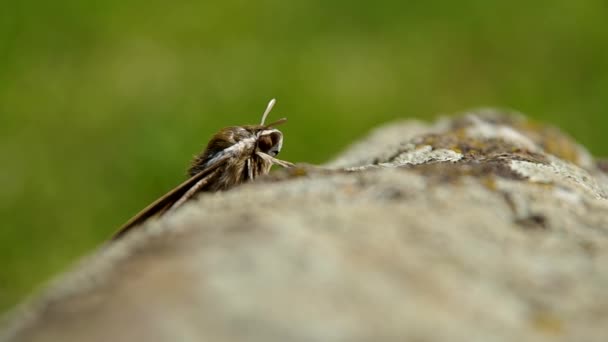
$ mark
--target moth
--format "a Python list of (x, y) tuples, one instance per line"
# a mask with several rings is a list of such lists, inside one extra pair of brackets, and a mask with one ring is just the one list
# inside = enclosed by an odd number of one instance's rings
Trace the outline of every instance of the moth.
[(265, 124), (265, 120), (277, 101), (272, 98), (263, 114), (260, 125), (249, 125), (225, 127), (215, 134), (208, 143), (204, 151), (195, 157), (188, 171), (190, 178), (145, 208), (126, 223), (113, 235), (112, 240), (120, 238), (132, 229), (152, 217), (158, 217), (181, 206), (202, 192), (211, 192), (229, 189), (244, 182), (251, 181), (260, 176), (268, 174), (272, 166), (292, 167), (294, 164), (275, 158), (281, 150), (283, 142), (283, 133), (274, 127), (286, 122), (286, 117), (269, 124)]

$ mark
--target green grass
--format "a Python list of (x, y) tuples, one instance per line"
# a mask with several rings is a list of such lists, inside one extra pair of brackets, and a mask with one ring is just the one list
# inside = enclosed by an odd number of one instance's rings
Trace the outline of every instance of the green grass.
[(210, 135), (223, 126), (258, 122), (269, 97), (279, 99), (272, 117), (288, 116), (290, 122), (281, 128), (286, 136), (282, 158), (292, 161), (322, 163), (375, 125), (397, 118), (429, 118), (481, 106), (510, 107), (565, 129), (598, 155), (608, 154), (605, 138), (608, 79), (608, 7), (605, 1), (514, 1), (497, 3), (477, 1), (418, 3), (379, 1), (222, 1), (217, 5), (196, 1), (173, 4), (154, 1), (112, 2), (63, 1), (51, 2), (14, 2), (5, 4), (0, 14), (0, 212), (3, 225), (0, 229), (0, 312), (6, 309), (99, 244), (134, 213), (183, 179), (189, 159), (205, 145)]

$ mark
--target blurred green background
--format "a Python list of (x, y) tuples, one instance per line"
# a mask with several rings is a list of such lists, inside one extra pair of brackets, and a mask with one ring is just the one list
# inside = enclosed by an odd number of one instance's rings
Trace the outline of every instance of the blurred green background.
[(282, 159), (317, 163), (325, 161), (375, 125), (397, 118), (431, 119), (438, 114), (452, 113), (480, 106), (510, 107), (561, 127), (591, 149), (594, 154), (608, 154), (606, 141), (608, 72), (608, 3), (604, 1), (434, 1), (430, 2), (364, 1), (316, 1), (294, 2), (277, 0), (204, 2), (116, 1), (60, 0), (53, 2), (7, 1), (0, 11), (0, 202), (2, 225), (0, 229), (0, 312), (6, 310), (51, 277), (100, 244), (134, 213), (184, 179), (186, 168), (192, 156), (203, 148), (211, 134), (224, 126), (258, 122), (268, 100), (275, 96), (279, 101), (270, 119), (288, 116)]

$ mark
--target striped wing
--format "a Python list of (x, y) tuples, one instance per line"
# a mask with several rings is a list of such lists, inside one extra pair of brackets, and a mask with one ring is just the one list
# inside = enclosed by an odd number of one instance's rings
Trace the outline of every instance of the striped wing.
[(141, 224), (151, 217), (160, 216), (170, 210), (178, 207), (188, 200), (192, 198), (198, 193), (202, 191), (219, 176), (222, 170), (221, 166), (227, 158), (215, 162), (210, 166), (182, 183), (154, 202), (149, 205), (123, 225), (110, 239), (115, 240), (123, 236), (133, 228)]

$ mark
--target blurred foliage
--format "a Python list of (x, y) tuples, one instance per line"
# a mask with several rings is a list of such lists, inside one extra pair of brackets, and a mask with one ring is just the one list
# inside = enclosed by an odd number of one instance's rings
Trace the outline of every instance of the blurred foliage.
[(374, 126), (396, 118), (432, 119), (436, 115), (482, 106), (510, 107), (561, 127), (598, 154), (608, 154), (605, 135), (608, 80), (608, 4), (603, 0), (486, 2), (477, 0), (417, 2), (377, 1), (249, 1), (225, 0), (220, 2), (100, 1), (62, 0), (51, 2), (7, 1), (0, 12), (0, 152), (3, 158), (0, 181), (0, 207), (3, 225), (0, 231), (0, 311), (5, 310), (48, 279), (100, 244), (131, 215), (184, 179), (187, 164), (219, 127), (257, 122), (270, 97), (279, 99), (271, 118), (287, 116), (290, 121), (282, 127), (285, 137), (283, 159), (315, 163), (325, 161)]

